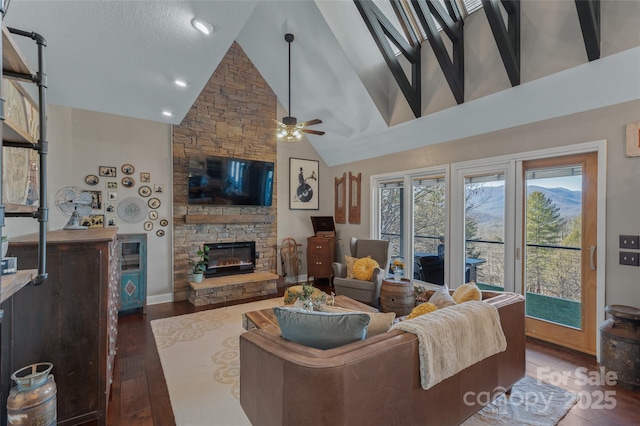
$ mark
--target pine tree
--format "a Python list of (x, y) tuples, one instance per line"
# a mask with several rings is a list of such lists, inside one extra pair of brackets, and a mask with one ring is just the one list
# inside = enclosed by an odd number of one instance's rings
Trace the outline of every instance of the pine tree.
[[(565, 222), (560, 216), (559, 209), (552, 200), (548, 198), (540, 191), (535, 191), (530, 193), (527, 199), (526, 226), (527, 245), (531, 244), (544, 246), (549, 245), (556, 245), (560, 243), (561, 235)], [(544, 247), (527, 247), (527, 291), (540, 294), (547, 281), (545, 278), (546, 265), (548, 265), (552, 253), (552, 249)]]

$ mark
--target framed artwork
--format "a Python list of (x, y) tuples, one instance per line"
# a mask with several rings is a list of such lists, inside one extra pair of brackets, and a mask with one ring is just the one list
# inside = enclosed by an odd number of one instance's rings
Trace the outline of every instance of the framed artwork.
[(118, 183), (113, 181), (109, 181), (111, 182), (107, 182), (106, 185), (107, 189), (117, 189)]
[(105, 212), (110, 213), (112, 213), (116, 211), (115, 208), (115, 204), (111, 203), (105, 203)]
[(161, 226), (166, 227), (168, 224), (168, 220), (166, 219), (161, 219), (159, 223), (160, 223)]
[(150, 182), (150, 173), (148, 172), (141, 172), (140, 175), (140, 182), (144, 182), (146, 183)]
[(155, 198), (150, 198), (148, 201), (148, 206), (153, 209), (156, 209), (160, 207), (161, 203), (161, 201), (157, 198), (153, 197)]
[(87, 185), (94, 186), (98, 184), (99, 180), (99, 179), (97, 176), (93, 175), (87, 175), (85, 178), (85, 182)]
[(109, 217), (107, 220), (107, 226), (111, 227), (112, 226), (116, 226), (117, 222), (115, 217)]
[(135, 171), (135, 169), (133, 165), (129, 164), (125, 164), (121, 167), (121, 171), (126, 175), (132, 175)]
[(626, 126), (626, 157), (640, 157), (640, 122), (636, 122), (634, 123), (628, 123)]
[(319, 161), (294, 158), (290, 158), (290, 171), (289, 176), (290, 184), (289, 197), (289, 206), (290, 210), (319, 210), (318, 180), (319, 166)]
[(153, 223), (150, 221), (146, 221), (143, 226), (146, 231), (149, 231), (153, 230)]
[(104, 227), (104, 223), (105, 215), (103, 214), (93, 214), (86, 216), (81, 219), (81, 224), (82, 226), (86, 226), (89, 228), (102, 228)]
[(164, 191), (164, 185), (162, 184), (155, 184), (154, 187), (154, 191), (157, 193), (163, 193)]
[(139, 195), (143, 197), (147, 197), (151, 195), (152, 191), (150, 187), (145, 185), (141, 186), (140, 186), (138, 190)]
[(150, 220), (154, 220), (158, 219), (158, 212), (155, 210), (153, 210), (149, 212), (149, 218)]
[(107, 199), (110, 201), (114, 201), (117, 200), (117, 192), (113, 191), (108, 191), (107, 195)]
[(94, 210), (101, 210), (102, 208), (102, 191), (94, 191), (88, 190), (90, 191), (82, 191), (91, 194), (92, 198), (91, 208)]
[(165, 231), (161, 229), (160, 229), (156, 231), (156, 235), (159, 237), (163, 237), (165, 235)]
[(99, 166), (99, 176), (112, 177), (116, 177), (116, 167), (106, 166)]
[(135, 184), (135, 182), (133, 178), (129, 177), (124, 177), (121, 182), (123, 187), (128, 188), (132, 188)]

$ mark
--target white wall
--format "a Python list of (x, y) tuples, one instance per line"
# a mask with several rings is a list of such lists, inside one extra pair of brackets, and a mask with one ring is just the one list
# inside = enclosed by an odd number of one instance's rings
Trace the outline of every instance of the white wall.
[[(171, 125), (148, 121), (51, 105), (48, 109), (48, 131), (49, 150), (48, 159), (48, 181), (49, 230), (61, 229), (68, 219), (55, 208), (55, 194), (61, 187), (74, 186), (103, 192), (103, 210), (93, 212), (103, 215), (107, 192), (105, 180), (118, 181), (118, 202), (127, 197), (134, 196), (143, 199), (138, 194), (140, 172), (148, 172), (152, 175), (150, 184), (164, 184), (164, 194), (153, 194), (163, 202), (158, 210), (159, 219), (154, 221), (154, 229), (149, 232), (144, 231), (143, 222), (132, 224), (124, 222), (115, 213), (105, 215), (116, 217), (118, 233), (146, 233), (148, 256), (147, 290), (148, 302), (172, 300), (172, 266), (171, 257), (172, 235), (171, 132)], [(37, 221), (30, 219), (7, 218), (4, 233), (10, 237), (37, 232)], [(98, 175), (99, 166), (117, 166), (118, 173), (115, 179), (101, 177), (97, 186), (87, 186), (84, 181), (85, 176), (91, 174)], [(127, 162), (135, 166), (135, 188), (124, 188), (120, 182), (123, 175), (119, 168)], [(163, 218), (169, 219), (170, 223), (165, 229), (165, 237), (156, 237), (156, 230), (161, 228), (158, 220)]]

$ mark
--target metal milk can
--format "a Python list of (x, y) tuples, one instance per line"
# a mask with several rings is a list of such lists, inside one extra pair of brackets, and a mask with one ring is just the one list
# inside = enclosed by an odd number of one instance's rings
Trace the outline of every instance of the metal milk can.
[(57, 389), (53, 375), (49, 374), (53, 367), (53, 363), (36, 363), (18, 370), (11, 375), (11, 379), (15, 381), (17, 385), (11, 389), (7, 401), (7, 413), (8, 425), (36, 425), (40, 426), (57, 425)]
[(607, 371), (615, 371), (618, 377), (617, 384), (625, 389), (640, 390), (640, 309), (621, 305), (608, 305), (604, 311), (612, 316), (600, 325), (601, 335), (601, 360)]

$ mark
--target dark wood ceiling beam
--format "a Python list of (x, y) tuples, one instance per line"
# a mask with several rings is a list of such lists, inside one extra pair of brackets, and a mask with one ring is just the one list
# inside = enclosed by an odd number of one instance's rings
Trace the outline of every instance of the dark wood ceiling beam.
[[(438, 0), (411, 0), (414, 10), (432, 48), (457, 103), (460, 104), (464, 102), (464, 53), (463, 22), (454, 0), (445, 0), (447, 4), (447, 12)], [(450, 39), (452, 43), (452, 53), (451, 58), (436, 26), (434, 18), (438, 21), (444, 32)]]
[(598, 59), (599, 59), (601, 54), (600, 47), (600, 0), (575, 0), (576, 7), (589, 62)]
[(513, 87), (519, 85), (521, 80), (520, 73), (520, 0), (502, 0), (501, 3), (507, 13), (507, 25), (504, 21), (500, 9), (500, 0), (481, 0), (486, 15), (499, 51), (509, 79)]
[[(397, 0), (391, 0), (395, 3), (394, 8), (403, 27), (407, 33), (410, 43), (402, 36), (371, 0), (353, 0), (385, 60), (416, 118), (421, 117), (421, 65), (420, 44), (405, 14), (398, 14), (397, 9), (401, 9)], [(409, 61), (411, 68), (411, 82), (407, 77), (389, 42), (393, 43), (400, 51), (403, 56)]]

